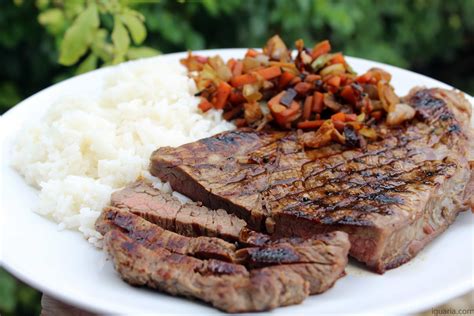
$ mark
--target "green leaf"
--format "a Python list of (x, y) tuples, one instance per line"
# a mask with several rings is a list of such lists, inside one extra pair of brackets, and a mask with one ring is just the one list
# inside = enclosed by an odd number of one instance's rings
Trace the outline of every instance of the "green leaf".
[(130, 47), (127, 53), (127, 58), (131, 60), (135, 59), (144, 58), (155, 56), (161, 54), (161, 52), (155, 49), (150, 47), (143, 46), (141, 47)]
[(72, 18), (83, 12), (85, 4), (85, 0), (65, 0), (67, 1), (63, 1), (65, 15), (69, 18)]
[(89, 71), (93, 70), (97, 68), (98, 57), (95, 54), (91, 53), (85, 60), (81, 62), (76, 71), (76, 74), (80, 74), (85, 73)]
[[(0, 83), (0, 111), (7, 109), (13, 106), (19, 102), (20, 100), (21, 102), (21, 97), (19, 92), (16, 86), (11, 82), (7, 81), (8, 82), (4, 82)], [(1, 287), (1, 278), (2, 276), (0, 274), (0, 289)], [(1, 304), (1, 293), (0, 295), (0, 306)], [(1, 274), (1, 269), (0, 272)], [(1, 306), (0, 309), (1, 311)]]
[(99, 18), (96, 5), (92, 4), (76, 18), (70, 28), (69, 27), (61, 44), (59, 62), (64, 65), (69, 66), (74, 64), (86, 53), (95, 33), (99, 26)]
[(121, 14), (121, 19), (128, 29), (135, 44), (141, 44), (145, 39), (147, 34), (146, 29), (142, 21), (135, 15), (128, 12), (122, 15)]
[(36, 6), (39, 10), (43, 10), (47, 9), (47, 8), (49, 5), (49, 0), (37, 0), (36, 2)]
[(123, 57), (126, 53), (130, 44), (130, 39), (127, 31), (123, 24), (118, 16), (114, 16), (114, 26), (112, 34), (112, 41), (114, 45), (115, 53), (114, 63), (121, 62)]
[(51, 34), (56, 35), (62, 32), (65, 22), (63, 11), (57, 8), (54, 8), (46, 10), (38, 15), (38, 22), (42, 25), (46, 27)]
[(93, 53), (105, 62), (110, 62), (113, 58), (114, 48), (111, 44), (107, 42), (108, 32), (106, 29), (99, 29), (96, 33), (93, 41), (91, 45), (91, 49)]
[(15, 307), (17, 302), (16, 299), (16, 283), (14, 279), (6, 272), (4, 270), (0, 270), (0, 310), (10, 313), (14, 312)]
[(218, 2), (215, 0), (202, 0), (202, 3), (211, 16), (217, 16), (218, 12), (219, 14), (219, 9)]

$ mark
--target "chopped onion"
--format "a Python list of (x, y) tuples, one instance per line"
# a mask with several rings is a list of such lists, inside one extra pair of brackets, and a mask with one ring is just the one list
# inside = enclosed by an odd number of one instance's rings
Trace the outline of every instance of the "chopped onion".
[(372, 128), (367, 127), (363, 127), (359, 130), (359, 134), (363, 136), (372, 140), (376, 139), (377, 138), (377, 134), (375, 130)]
[(259, 54), (255, 57), (255, 61), (256, 60), (262, 65), (267, 66), (269, 62), (269, 56), (263, 54)]
[(334, 74), (341, 74), (345, 72), (345, 70), (344, 65), (343, 65), (339, 63), (335, 63), (337, 64), (333, 64), (326, 67), (321, 70), (320, 75), (324, 76)]
[(259, 85), (257, 84), (245, 84), (243, 88), (243, 95), (245, 99), (249, 102), (254, 102), (258, 101), (262, 98), (262, 94), (259, 91)]
[(393, 106), (391, 111), (387, 114), (387, 124), (390, 125), (398, 125), (407, 120), (408, 120), (412, 119), (415, 115), (416, 111), (409, 105), (404, 103), (400, 103)]
[(263, 116), (261, 109), (258, 103), (256, 102), (250, 102), (244, 104), (244, 117), (248, 124), (250, 125), (260, 120)]
[(311, 65), (311, 66), (315, 72), (316, 72), (324, 67), (328, 61), (329, 62), (335, 55), (336, 54), (324, 54), (315, 59)]
[(324, 103), (327, 107), (336, 112), (340, 110), (342, 108), (342, 104), (338, 103), (335, 99), (334, 95), (327, 93), (325, 93), (324, 96)]
[(266, 44), (266, 45), (263, 50), (265, 54), (269, 56), (273, 60), (283, 61), (287, 61), (290, 59), (290, 55), (288, 51), (287, 47), (281, 38), (277, 35), (276, 35), (271, 38), (270, 38)]
[(387, 83), (391, 81), (391, 74), (379, 68), (371, 68), (368, 72), (378, 81), (383, 81), (387, 82)]
[(317, 131), (313, 131), (304, 133), (300, 136), (300, 139), (304, 145), (304, 146), (312, 148), (317, 148), (325, 146), (329, 144), (333, 141), (336, 141), (343, 144), (345, 143), (345, 137), (339, 133), (331, 120), (326, 120), (323, 124)]
[(243, 71), (246, 73), (250, 72), (252, 70), (261, 66), (260, 62), (255, 58), (247, 57), (246, 56), (243, 60)]
[(380, 101), (382, 101), (383, 109), (384, 107), (385, 111), (389, 112), (391, 107), (399, 103), (400, 101), (398, 97), (393, 90), (393, 89), (387, 82), (383, 81), (379, 81), (377, 84), (377, 88), (379, 96)]

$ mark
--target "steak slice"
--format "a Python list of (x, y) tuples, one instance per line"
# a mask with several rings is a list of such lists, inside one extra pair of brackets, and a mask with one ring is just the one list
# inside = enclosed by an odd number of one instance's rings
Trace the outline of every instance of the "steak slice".
[(173, 253), (207, 259), (211, 258), (243, 264), (251, 268), (275, 265), (291, 264), (310, 284), (310, 294), (320, 293), (332, 286), (337, 279), (344, 275), (344, 270), (347, 263), (347, 257), (350, 245), (347, 234), (340, 232), (334, 232), (315, 236), (307, 240), (293, 238), (269, 242), (266, 246), (245, 248), (235, 251), (235, 246), (215, 237), (186, 237), (163, 229), (128, 211), (112, 207), (106, 207), (96, 222), (96, 229), (103, 235), (112, 230), (118, 230), (148, 249), (153, 250), (164, 248)]
[(276, 266), (248, 271), (242, 266), (215, 260), (205, 261), (183, 255), (173, 253), (163, 248), (152, 250), (148, 249), (118, 230), (111, 230), (105, 236), (105, 246), (114, 264), (115, 268), (124, 280), (134, 286), (145, 286), (172, 294), (196, 298), (209, 303), (215, 307), (230, 313), (272, 310), (277, 307), (301, 303), (309, 295), (309, 284), (303, 277), (284, 266)]
[(235, 257), (237, 261), (242, 263), (251, 268), (262, 267), (273, 265), (281, 265), (290, 266), (292, 271), (296, 272), (309, 282), (310, 286), (310, 294), (316, 294), (321, 293), (332, 287), (336, 280), (345, 275), (344, 269), (347, 264), (347, 255), (349, 251), (350, 245), (347, 234), (338, 231), (317, 235), (305, 240), (297, 238), (287, 239), (282, 239), (270, 242), (260, 247), (250, 247), (237, 250)]
[(213, 237), (198, 237), (192, 238), (180, 235), (162, 228), (149, 222), (144, 219), (129, 212), (112, 207), (108, 207), (102, 212), (95, 225), (97, 230), (104, 235), (109, 231), (114, 229), (118, 229), (147, 248), (153, 250), (160, 248), (164, 248), (174, 253), (186, 255), (192, 255), (201, 258), (213, 258), (231, 262), (235, 261), (235, 246), (221, 239)]
[(469, 165), (470, 105), (460, 93), (439, 89), (415, 89), (403, 100), (417, 110), (417, 119), (400, 127), (390, 128), (384, 125), (378, 128), (380, 139), (364, 148), (348, 149), (340, 145), (308, 150), (301, 145), (296, 132), (260, 132), (241, 130), (224, 133), (175, 148), (163, 147), (152, 153), (150, 169), (152, 174), (170, 183), (173, 189), (213, 209), (222, 208), (245, 220), (252, 229), (281, 236), (298, 236), (306, 238), (322, 232), (341, 230), (349, 233), (351, 244), (351, 255), (379, 273), (398, 266), (411, 259), (430, 241), (446, 229), (454, 220), (459, 212), (468, 208), (464, 193), (472, 171)]
[(158, 225), (163, 228), (183, 235), (192, 237), (197, 236), (212, 236), (219, 237), (232, 242), (238, 242), (250, 245), (260, 245), (269, 240), (269, 236), (247, 229), (245, 221), (221, 209), (215, 210), (211, 210), (196, 203), (188, 203), (182, 204), (178, 199), (171, 195), (160, 191), (153, 187), (151, 183), (145, 180), (140, 180), (129, 185), (123, 189), (113, 193), (111, 199), (111, 205), (120, 209), (127, 210), (148, 220)]

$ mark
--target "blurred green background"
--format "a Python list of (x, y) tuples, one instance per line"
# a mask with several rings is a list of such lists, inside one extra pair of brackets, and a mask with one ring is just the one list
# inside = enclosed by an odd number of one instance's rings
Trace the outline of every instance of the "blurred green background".
[[(371, 59), (411, 69), (448, 83), (474, 95), (474, 0), (407, 0), (403, 1), (381, 0), (333, 1), (325, 0), (213, 0), (191, 1), (164, 0), (160, 1), (132, 0), (0, 0), (0, 59), (2, 63), (0, 74), (0, 113), (4, 112), (26, 97), (58, 81), (102, 66), (156, 54), (195, 49), (235, 47), (261, 47), (272, 34), (279, 33), (289, 44), (302, 37), (309, 47), (316, 41), (329, 38), (336, 50), (342, 50), (348, 55)], [(40, 294), (16, 281), (4, 271), (0, 271), (0, 315), (34, 315), (39, 313)]]

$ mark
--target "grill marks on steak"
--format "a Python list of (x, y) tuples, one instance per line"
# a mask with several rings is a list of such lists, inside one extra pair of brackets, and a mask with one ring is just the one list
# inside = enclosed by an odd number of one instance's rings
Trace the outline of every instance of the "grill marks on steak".
[[(251, 243), (254, 247), (244, 248), (237, 251), (235, 245), (215, 237), (200, 236), (193, 238), (184, 236), (167, 230), (160, 226), (162, 215), (166, 216), (173, 211), (170, 207), (170, 203), (164, 204), (155, 204), (152, 209), (148, 209), (145, 218), (135, 214), (140, 213), (136, 208), (138, 199), (143, 199), (143, 195), (139, 192), (147, 191), (149, 196), (158, 197), (169, 202), (177, 199), (152, 187), (151, 183), (141, 180), (115, 193), (112, 199), (113, 204), (122, 206), (122, 208), (112, 206), (105, 208), (96, 223), (96, 229), (103, 235), (113, 229), (118, 229), (137, 241), (149, 249), (164, 248), (172, 252), (204, 258), (213, 258), (231, 262), (235, 262), (252, 267), (282, 264), (305, 263), (312, 263), (334, 265), (334, 258), (344, 257), (345, 243), (346, 238), (338, 232), (318, 236), (306, 240), (298, 238), (288, 238), (271, 241), (269, 236), (243, 228), (239, 235), (246, 242), (239, 245), (245, 245), (249, 243), (249, 239), (258, 238)], [(204, 207), (199, 207), (202, 216), (214, 212)], [(147, 220), (149, 213), (153, 213), (153, 217), (157, 225)], [(125, 200), (129, 202), (134, 199), (135, 203), (130, 203), (125, 207), (123, 203)], [(173, 205), (175, 209), (184, 207), (181, 203), (177, 205)], [(225, 214), (226, 217), (233, 218), (232, 214)], [(206, 232), (209, 230), (196, 230)], [(125, 192), (127, 197), (123, 198)]]
[(280, 266), (253, 270), (234, 270), (222, 267), (221, 262), (211, 261), (204, 261), (190, 257), (172, 253), (163, 248), (152, 250), (148, 249), (124, 234), (116, 230), (112, 230), (105, 235), (105, 246), (113, 261), (116, 269), (125, 281), (135, 286), (146, 286), (173, 294), (197, 298), (211, 304), (217, 308), (229, 312), (244, 312), (269, 310), (281, 306), (301, 303), (309, 295), (309, 284), (299, 274)]
[(395, 267), (413, 257), (426, 243), (444, 230), (454, 219), (457, 213), (465, 208), (462, 196), (471, 171), (466, 158), (469, 130), (470, 106), (467, 101), (454, 92), (438, 89), (421, 89), (412, 91), (405, 101), (416, 108), (419, 120), (395, 129), (379, 128), (384, 139), (367, 146), (365, 150), (358, 149), (348, 150), (338, 145), (307, 151), (299, 144), (297, 133), (236, 131), (222, 134), (176, 148), (160, 148), (151, 156), (151, 173), (171, 183), (174, 189), (215, 208), (224, 208), (244, 219), (254, 228), (285, 236), (310, 236), (316, 233), (334, 230), (344, 230), (350, 234), (352, 245), (351, 254), (379, 272)]
[[(247, 244), (250, 239), (254, 238), (252, 247), (238, 249), (232, 244), (217, 237), (198, 236), (192, 237), (183, 236), (165, 229), (158, 225), (176, 228), (168, 214), (176, 214), (176, 210), (185, 207), (199, 207), (201, 216), (208, 216), (214, 213), (206, 208), (192, 204), (174, 204), (175, 198), (153, 188), (150, 183), (141, 180), (114, 194), (111, 201), (115, 206), (106, 207), (96, 222), (96, 229), (105, 236), (105, 247), (112, 259), (116, 269), (124, 280), (133, 285), (146, 286), (173, 294), (194, 297), (210, 303), (216, 307), (229, 312), (242, 312), (268, 310), (280, 306), (299, 303), (310, 294), (322, 293), (332, 286), (336, 280), (343, 276), (350, 245), (347, 234), (340, 232), (333, 232), (316, 236), (308, 239), (290, 238), (271, 240), (266, 235), (254, 232), (244, 227), (232, 238), (247, 241), (239, 245)], [(194, 229), (192, 234), (207, 233), (214, 234), (215, 230), (201, 229)], [(227, 214), (227, 222), (232, 221), (235, 216)], [(151, 217), (157, 224), (150, 222)], [(192, 221), (187, 225), (193, 225)]]
[(231, 262), (235, 261), (235, 245), (229, 243), (221, 239), (212, 237), (203, 237), (203, 236), (192, 238), (180, 235), (157, 226), (140, 217), (129, 212), (112, 207), (104, 209), (96, 224), (97, 231), (104, 235), (109, 231), (117, 228), (147, 248), (154, 250), (158, 248), (164, 248), (174, 253), (186, 255), (192, 255), (201, 258), (209, 259), (210, 258)]
[(198, 236), (206, 236), (219, 237), (232, 242), (238, 242), (251, 245), (260, 245), (267, 241), (269, 237), (246, 228), (246, 222), (234, 215), (230, 215), (222, 209), (212, 210), (194, 203), (188, 203), (182, 204), (178, 199), (171, 195), (163, 193), (156, 189), (149, 183), (145, 181), (137, 181), (123, 189), (113, 193), (111, 199), (111, 205), (118, 208), (132, 212), (163, 228), (177, 233), (182, 235), (191, 237)]

